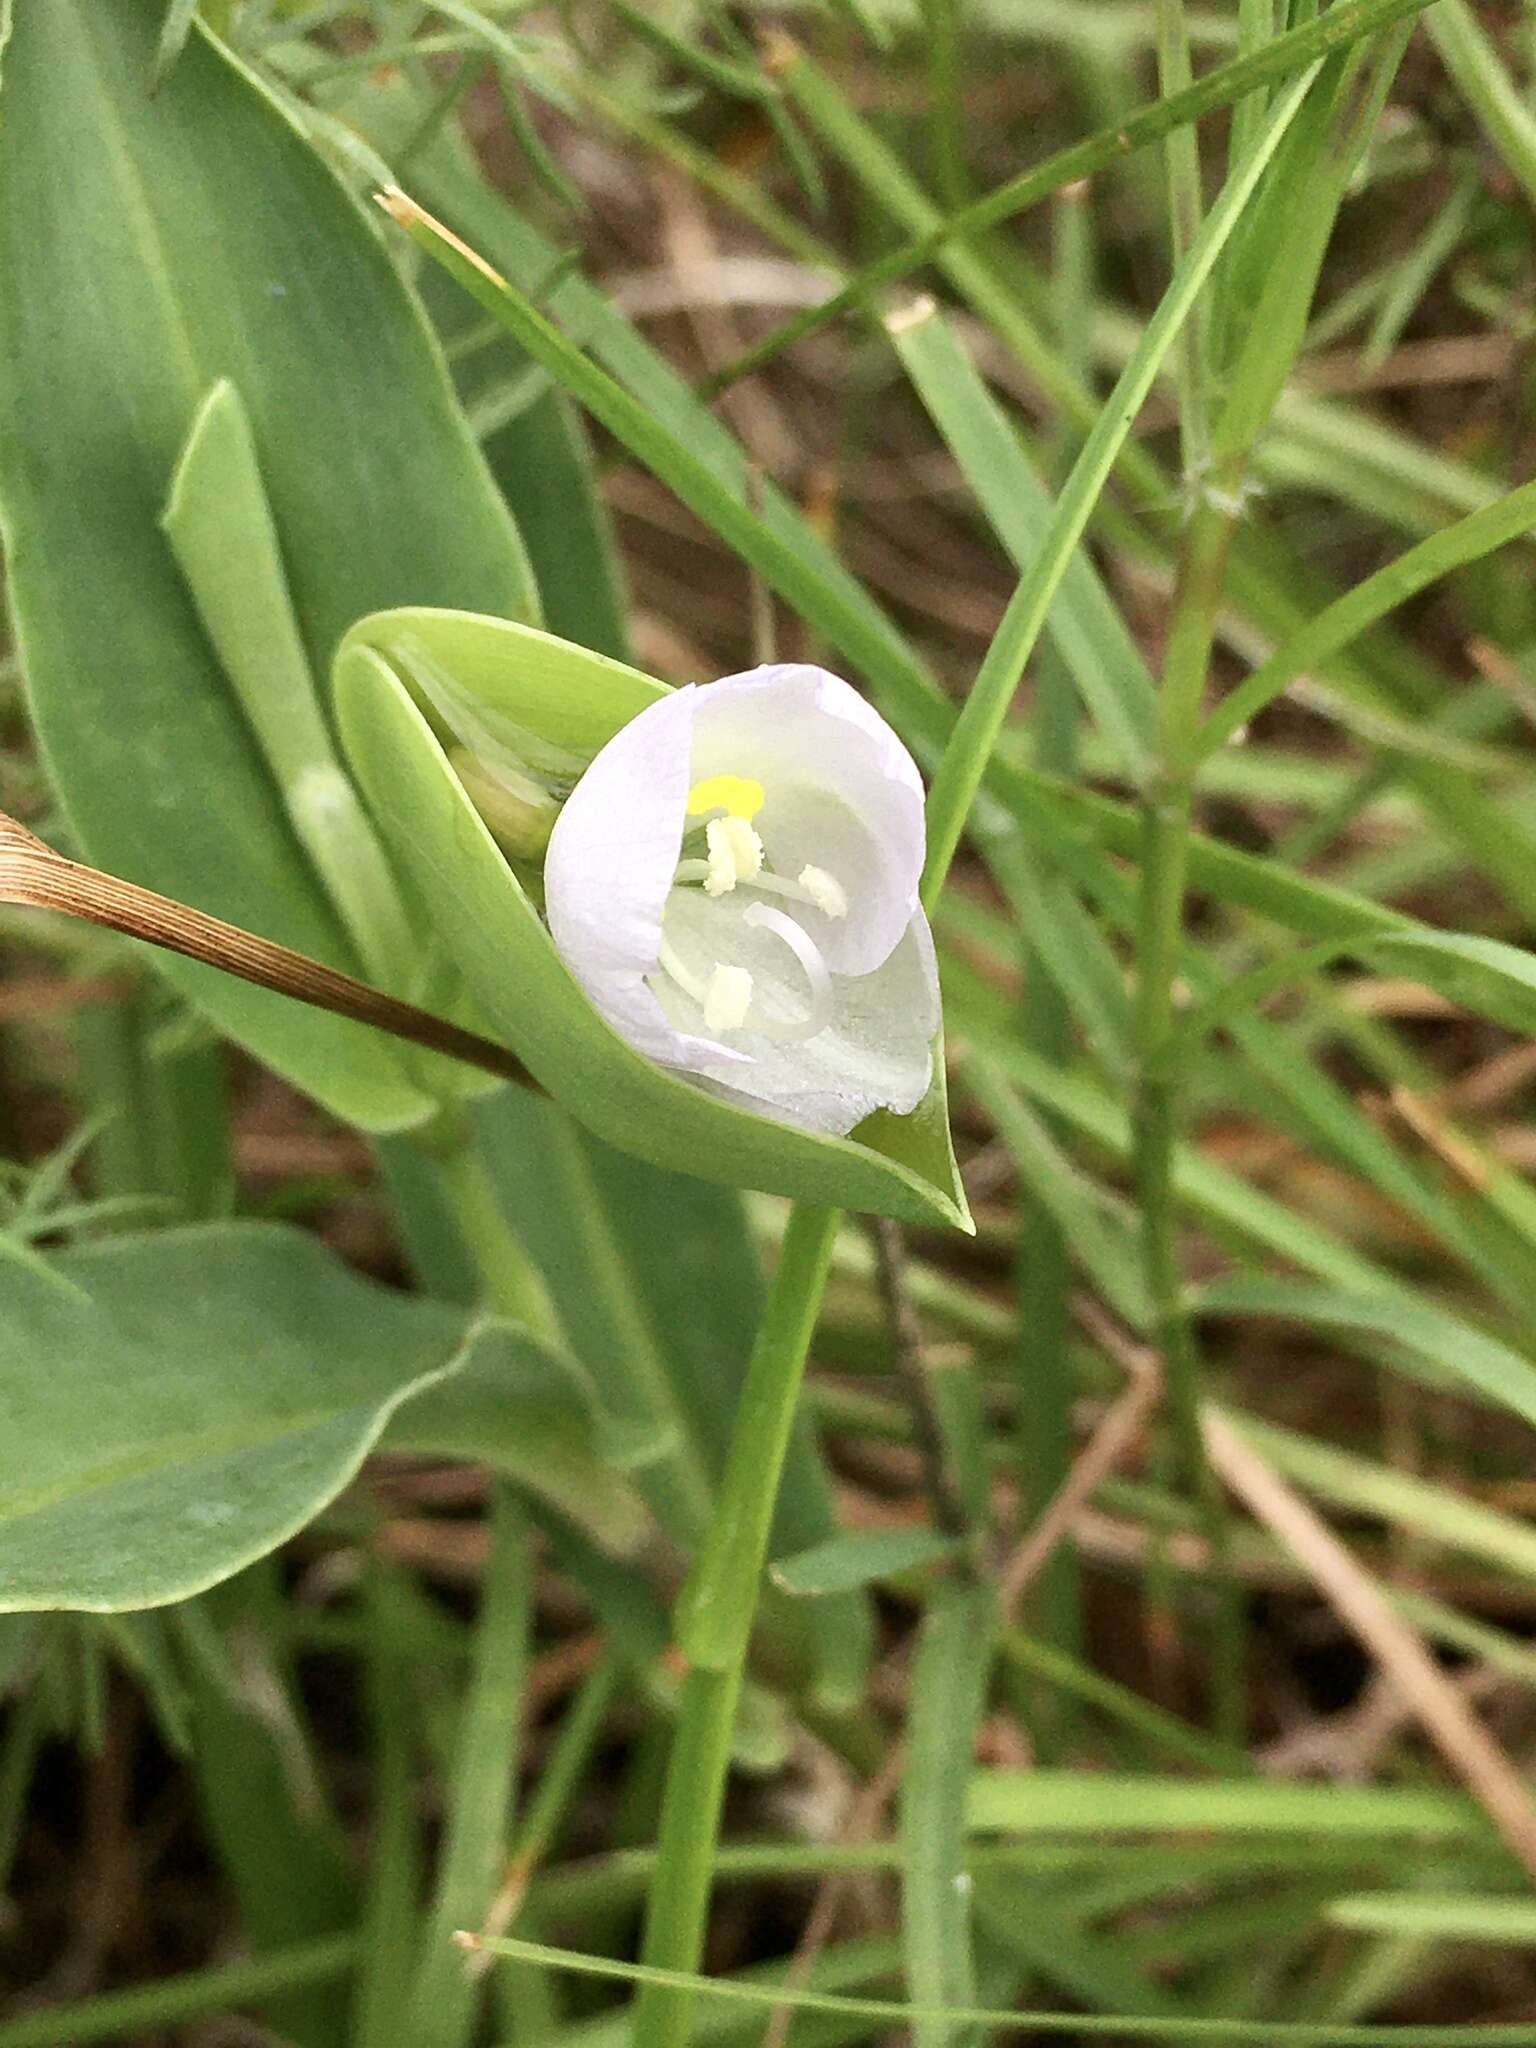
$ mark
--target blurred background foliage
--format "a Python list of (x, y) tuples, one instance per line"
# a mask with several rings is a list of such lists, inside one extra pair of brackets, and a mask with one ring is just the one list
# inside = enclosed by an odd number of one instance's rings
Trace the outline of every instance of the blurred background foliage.
[[(938, 916), (958, 1154), (978, 1234), (839, 1232), (739, 1722), (706, 1962), (738, 1983), (1055, 2014), (1035, 2038), (1350, 2042), (1368, 2024), (1534, 2042), (1536, 1220), (1530, 943), (1536, 919), (1536, 594), (1528, 529), (1536, 132), (1531, 21), (1519, 7), (1442, 0), (1336, 55), (1277, 149), (1149, 392), (1061, 580)], [(197, 402), (230, 377), (255, 426), (297, 705), (362, 612), (428, 602), (520, 616), (674, 682), (739, 670), (769, 647), (853, 674), (932, 768), (1114, 380), (1145, 344), (1168, 280), (1293, 77), (1284, 64), (1164, 135), (1136, 112), (1315, 22), (1314, 7), (1141, 0), (830, 0), (818, 7), (382, 0), (22, 0), (0, 71), (0, 482), (16, 639), (0, 679), (0, 803), (53, 844), (358, 971), (379, 928), (336, 906), (303, 775), (339, 772), (326, 718), (264, 734), (159, 525)], [(589, 2044), (626, 2038), (625, 1987), (517, 1961), (472, 1974), (447, 1938), (465, 1925), (630, 1960), (651, 1882), (678, 1679), (668, 1612), (715, 1495), (785, 1207), (621, 1158), (535, 1096), (434, 1080), (379, 1037), (52, 917), (1, 909), (0, 2043)], [(1224, 520), (1206, 703), (1235, 709), (1192, 743), (1188, 897), (1164, 978), (1181, 1101), (1163, 1189), (1174, 1279), (1148, 1256), (1149, 935), (1136, 916), (1193, 533)], [(397, 182), (495, 264), (555, 340), (524, 348), (367, 203)], [(865, 279), (850, 310), (786, 337), (849, 278), (1084, 137), (1091, 156), (1027, 207)], [(889, 2017), (700, 2001), (691, 2039), (874, 2041)], [(474, 1008), (407, 902), (402, 994), (468, 1016)], [(961, 2043), (960, 2023), (926, 2017), (922, 2048)]]

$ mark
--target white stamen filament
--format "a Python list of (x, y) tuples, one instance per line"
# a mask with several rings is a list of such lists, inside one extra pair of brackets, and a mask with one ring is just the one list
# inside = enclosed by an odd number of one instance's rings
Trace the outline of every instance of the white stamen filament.
[(799, 924), (785, 913), (766, 904), (753, 903), (743, 915), (747, 925), (770, 931), (788, 946), (804, 969), (809, 983), (810, 1009), (806, 1018), (798, 1023), (776, 1020), (772, 1025), (760, 1024), (757, 1028), (776, 1038), (793, 1041), (809, 1040), (826, 1028), (832, 1020), (834, 1005), (831, 977), (819, 948)]
[(762, 841), (747, 820), (737, 815), (711, 817), (706, 826), (707, 859), (705, 863), (704, 890), (712, 898), (734, 891), (738, 882), (751, 882), (762, 870), (764, 855)]
[(658, 964), (673, 982), (702, 1006), (706, 1003), (707, 993), (706, 984), (688, 968), (672, 946), (663, 939), (658, 952)]
[[(750, 877), (738, 874), (737, 881), (747, 887), (817, 909), (834, 918), (846, 916), (848, 908), (846, 894), (834, 878), (822, 870), (806, 867), (797, 881), (764, 870)], [(679, 884), (706, 882), (706, 894), (720, 894), (708, 889), (709, 863), (699, 859), (686, 859), (678, 863), (674, 879)], [(806, 876), (816, 878), (807, 884)]]
[[(755, 997), (754, 976), (744, 967), (719, 961), (705, 977), (687, 966), (673, 947), (663, 941), (656, 963), (678, 988), (700, 1006), (704, 1030), (713, 1034), (751, 1028), (780, 1041), (801, 1042), (816, 1036), (830, 1024), (835, 1009), (831, 976), (818, 945), (795, 919), (763, 903), (753, 903), (743, 913), (745, 924), (769, 931), (787, 945), (804, 971), (809, 987), (809, 1013), (802, 1019), (751, 1017)], [(704, 895), (717, 900), (741, 886), (802, 904), (834, 920), (848, 916), (848, 895), (835, 877), (822, 868), (805, 864), (796, 880), (766, 871), (764, 844), (746, 815), (733, 808), (705, 821), (706, 857), (679, 860), (673, 885), (702, 884)], [(694, 794), (726, 800), (708, 783), (698, 785)], [(690, 800), (691, 813), (705, 807)]]

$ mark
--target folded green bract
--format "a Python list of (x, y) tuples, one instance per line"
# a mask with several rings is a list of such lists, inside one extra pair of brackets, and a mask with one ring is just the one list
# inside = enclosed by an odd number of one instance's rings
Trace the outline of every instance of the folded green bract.
[[(555, 942), (535, 900), (544, 883), (533, 858), (509, 857), (454, 768), (464, 752), (492, 772), (499, 762), (559, 799), (577, 786), (593, 757), (643, 713), (683, 697), (631, 668), (524, 625), (472, 614), (409, 608), (363, 619), (341, 644), (334, 675), (338, 727), (349, 762), (406, 882), (487, 1016), (547, 1090), (595, 1133), (647, 1160), (706, 1178), (916, 1221), (969, 1224), (950, 1143), (940, 1034), (932, 1032), (925, 1089), (906, 1115), (877, 1108), (845, 1136), (791, 1124), (704, 1089), (641, 1050), (608, 1021)], [(914, 1015), (929, 998), (919, 959), (910, 992)]]

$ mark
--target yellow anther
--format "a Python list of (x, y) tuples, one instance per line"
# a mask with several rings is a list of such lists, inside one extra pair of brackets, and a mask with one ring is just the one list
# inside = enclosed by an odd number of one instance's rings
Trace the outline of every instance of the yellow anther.
[(729, 774), (721, 774), (699, 780), (689, 791), (686, 808), (688, 817), (698, 817), (715, 810), (724, 810), (728, 815), (750, 821), (763, 807), (766, 798), (763, 786), (755, 779)]

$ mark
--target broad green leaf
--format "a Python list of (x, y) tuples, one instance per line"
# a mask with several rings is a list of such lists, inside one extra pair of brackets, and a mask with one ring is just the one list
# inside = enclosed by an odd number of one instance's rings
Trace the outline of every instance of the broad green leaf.
[[(647, 1061), (607, 1027), (561, 961), (539, 915), (471, 801), (400, 671), (419, 679), (425, 621), (417, 615), (401, 657), (385, 658), (368, 639), (387, 630), (375, 621), (346, 647), (335, 674), (337, 715), (348, 760), (399, 863), (483, 1009), (548, 1092), (599, 1137), (654, 1164), (724, 1182), (917, 1221), (969, 1224), (949, 1140), (941, 1047), (936, 1047), (933, 1086), (915, 1114), (901, 1119), (877, 1112), (846, 1140), (813, 1136), (720, 1102)], [(589, 704), (549, 708), (549, 722), (530, 736), (543, 746), (586, 734), (595, 747), (605, 712), (603, 695), (595, 691)], [(620, 693), (645, 679), (584, 650), (568, 650), (586, 676), (601, 663), (617, 707)], [(468, 632), (464, 621), (450, 620), (447, 627), (456, 638)]]
[[(0, 74), (0, 494), (12, 604), (38, 730), (66, 812), (89, 859), (352, 971), (362, 966), (301, 847), (157, 521), (197, 408), (219, 378), (231, 379), (245, 404), (310, 673), (324, 677), (339, 635), (362, 613), (403, 602), (462, 604), (527, 617), (537, 605), (518, 536), (466, 429), (427, 326), (365, 216), (269, 94), (196, 23), (157, 96), (148, 91), (164, 0), (42, 0), (19, 11)], [(163, 970), (232, 1036), (350, 1121), (377, 1130), (406, 1127), (433, 1112), (395, 1048), (373, 1033), (176, 959)]]
[(0, 1434), (7, 1447), (0, 1487), (0, 1609), (71, 1608), (111, 1613), (181, 1600), (229, 1576), (301, 1528), (348, 1483), (398, 1405), (460, 1364), (468, 1335), (464, 1313), (381, 1288), (354, 1275), (304, 1234), (272, 1226), (233, 1224), (193, 1227), (70, 1250), (40, 1262), (8, 1261), (6, 1315), (0, 1323)]
[(797, 1596), (815, 1596), (863, 1587), (885, 1578), (933, 1564), (955, 1554), (958, 1546), (956, 1539), (926, 1527), (845, 1532), (772, 1565), (769, 1576), (784, 1592)]
[(503, 1324), (482, 1325), (455, 1371), (424, 1388), (393, 1411), (383, 1441), (385, 1448), (486, 1464), (557, 1510), (606, 1551), (623, 1557), (638, 1553), (651, 1532), (651, 1522), (629, 1479), (598, 1455), (594, 1425), (567, 1366), (527, 1333)]

